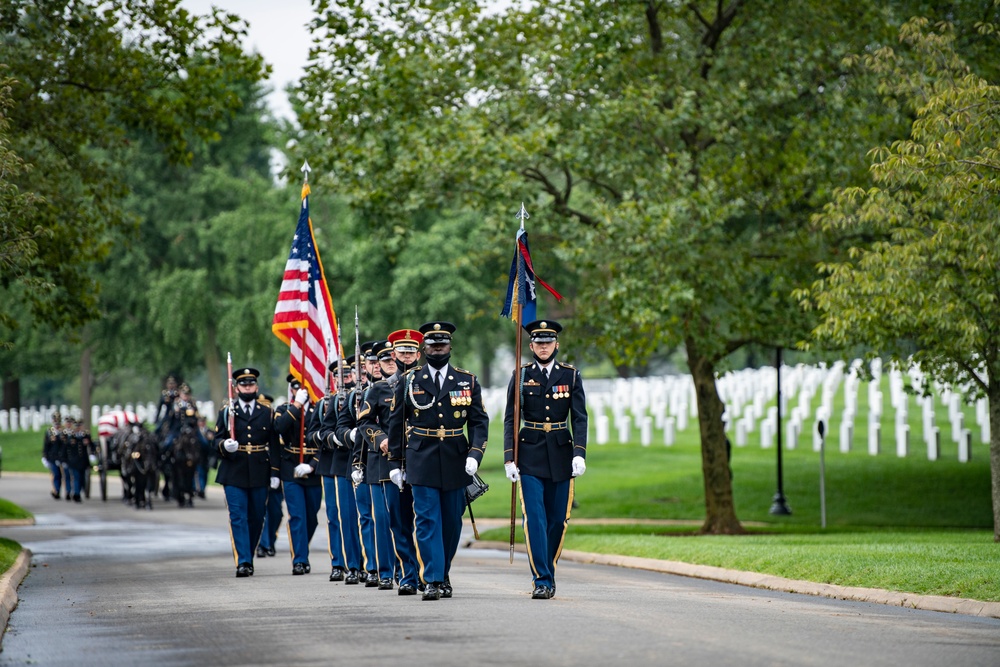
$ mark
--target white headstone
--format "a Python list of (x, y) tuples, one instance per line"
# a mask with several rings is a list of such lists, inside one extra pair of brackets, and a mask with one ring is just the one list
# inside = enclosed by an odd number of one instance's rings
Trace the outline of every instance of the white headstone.
[(652, 441), (652, 418), (648, 417), (641, 418), (640, 424), (640, 430), (641, 446), (649, 446)]
[(675, 429), (674, 418), (668, 416), (664, 421), (663, 433), (664, 445), (671, 446), (675, 443)]
[(609, 439), (609, 418), (603, 414), (599, 414), (596, 419), (596, 441), (598, 445), (603, 445), (608, 443)]

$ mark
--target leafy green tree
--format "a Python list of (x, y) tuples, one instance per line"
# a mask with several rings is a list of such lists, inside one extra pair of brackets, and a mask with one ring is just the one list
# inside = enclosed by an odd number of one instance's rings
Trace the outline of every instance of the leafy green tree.
[[(80, 324), (96, 316), (99, 281), (89, 268), (109, 253), (114, 233), (135, 223), (121, 205), (127, 191), (129, 131), (141, 130), (153, 137), (156, 149), (178, 163), (190, 162), (193, 142), (217, 138), (217, 123), (242, 104), (233, 82), (262, 79), (266, 71), (260, 56), (244, 54), (241, 43), (246, 25), (236, 17), (218, 12), (206, 17), (192, 15), (175, 0), (11, 0), (0, 5), (0, 60), (16, 81), (9, 118), (11, 148), (35, 168), (9, 181), (25, 192), (41, 196), (30, 215), (17, 219), (20, 231), (45, 230), (34, 237), (33, 258), (23, 254), (25, 270), (15, 274), (3, 273), (0, 284), (5, 300), (22, 297), (30, 304), (37, 323), (62, 327)], [(9, 291), (13, 283), (32, 282), (31, 290)]]
[[(917, 116), (907, 137), (873, 149), (872, 187), (844, 188), (817, 219), (827, 229), (856, 240), (847, 254), (821, 267), (824, 277), (801, 295), (806, 305), (817, 308), (824, 319), (814, 332), (818, 340), (836, 345), (867, 344), (905, 365), (917, 365), (930, 377), (952, 385), (972, 387), (972, 394), (989, 398), (991, 476), (995, 540), (1000, 541), (1000, 377), (1000, 121), (1000, 87), (973, 72), (956, 50), (956, 33), (949, 23), (932, 30), (927, 20), (912, 20), (900, 30), (901, 49), (885, 47), (866, 57), (863, 64), (882, 78), (882, 90), (892, 102), (901, 101)], [(986, 23), (982, 30), (997, 53), (997, 28)]]
[[(843, 70), (843, 57), (886, 40), (893, 16), (884, 7), (852, 2), (613, 2), (562, 0), (484, 11), (474, 1), (319, 3), (314, 61), (298, 91), (303, 129), (323, 135), (325, 147), (316, 162), (335, 176), (354, 207), (379, 224), (378, 235), (407, 235), (413, 210), (464, 209), (478, 213), (489, 252), (510, 256), (513, 213), (522, 200), (529, 206), (532, 239), (559, 239), (557, 252), (539, 256), (543, 277), (575, 272), (564, 314), (618, 363), (641, 363), (655, 352), (682, 346), (697, 389), (706, 503), (705, 533), (742, 533), (734, 507), (716, 373), (728, 355), (748, 344), (789, 346), (810, 331), (813, 322), (790, 295), (794, 287), (810, 284), (816, 262), (828, 255), (827, 239), (809, 226), (809, 216), (827, 201), (835, 185), (862, 178), (862, 150), (902, 126), (898, 111), (875, 108), (866, 75)], [(507, 275), (492, 283), (498, 295)]]

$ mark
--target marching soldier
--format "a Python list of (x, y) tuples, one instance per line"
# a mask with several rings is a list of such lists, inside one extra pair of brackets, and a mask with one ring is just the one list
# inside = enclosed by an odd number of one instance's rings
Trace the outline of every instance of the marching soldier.
[[(579, 371), (572, 366), (555, 361), (561, 324), (552, 320), (537, 320), (524, 325), (530, 337), (530, 346), (535, 362), (521, 365), (509, 383), (504, 426), (504, 456), (506, 477), (512, 482), (520, 481), (524, 534), (533, 576), (533, 600), (554, 598), (556, 588), (554, 576), (572, 503), (575, 477), (584, 474), (588, 420), (584, 390)], [(518, 399), (521, 403), (517, 458), (513, 457), (514, 405)]]
[(377, 341), (369, 341), (361, 344), (363, 374), (358, 384), (349, 395), (347, 409), (338, 416), (337, 435), (342, 442), (351, 444), (352, 481), (355, 485), (355, 494), (359, 517), (360, 532), (365, 569), (361, 573), (361, 581), (365, 582), (367, 587), (378, 587), (379, 579), (375, 526), (370, 485), (374, 483), (369, 478), (367, 464), (367, 450), (357, 428), (357, 420), (358, 408), (367, 389), (374, 382), (381, 379), (381, 372), (373, 349)]
[[(388, 478), (389, 460), (387, 428), (392, 401), (404, 370), (414, 367), (423, 336), (416, 330), (404, 329), (392, 333), (379, 347), (378, 355), (382, 373), (385, 379), (375, 384), (365, 397), (365, 409), (358, 427), (370, 449), (378, 454), (379, 466), (385, 470), (385, 478), (381, 483), (381, 494), (385, 505), (393, 551), (401, 569), (398, 595), (416, 595), (418, 583), (418, 563), (412, 541), (412, 494), (408, 485), (404, 484), (401, 475), (398, 484)], [(407, 500), (410, 508), (405, 518), (403, 506)]]
[(233, 372), (232, 379), (238, 385), (232, 411), (234, 422), (233, 435), (229, 431), (230, 406), (224, 407), (218, 414), (215, 441), (218, 445), (220, 461), (216, 482), (223, 485), (229, 513), (230, 529), (237, 577), (248, 577), (254, 574), (253, 561), (254, 551), (262, 532), (268, 484), (278, 485), (278, 478), (271, 478), (269, 450), (279, 445), (278, 434), (274, 427), (273, 413), (269, 402), (258, 398), (258, 370), (251, 368), (242, 368)]
[[(63, 481), (62, 469), (61, 465), (65, 447), (60, 429), (61, 421), (61, 416), (59, 412), (54, 412), (52, 416), (52, 426), (46, 431), (43, 442), (42, 465), (50, 470), (52, 485), (51, 495), (54, 499), (60, 500)], [(67, 479), (67, 491), (69, 491), (69, 480)]]
[(395, 360), (392, 353), (392, 344), (387, 340), (379, 340), (373, 347), (382, 379), (376, 382), (365, 391), (358, 414), (358, 433), (366, 450), (366, 471), (372, 498), (372, 514), (374, 522), (379, 590), (392, 590), (394, 577), (398, 567), (398, 557), (394, 548), (389, 515), (384, 492), (384, 484), (389, 481), (389, 468), (387, 459), (379, 448), (375, 438), (376, 430), (381, 433), (376, 422), (381, 402), (388, 406), (392, 400), (392, 392), (385, 387), (385, 381), (396, 373)]
[(173, 404), (178, 395), (178, 384), (176, 379), (173, 375), (169, 375), (166, 379), (157, 408), (155, 423), (155, 429), (158, 435), (162, 438), (164, 435), (163, 431), (164, 425), (173, 416)]
[[(344, 360), (343, 376), (344, 386), (330, 395), (322, 399), (316, 409), (309, 429), (310, 437), (320, 449), (317, 473), (321, 475), (328, 519), (328, 541), (331, 558), (330, 582), (342, 581), (348, 585), (358, 585), (362, 554), (360, 540), (357, 502), (351, 478), (351, 443), (342, 441), (337, 434), (337, 424), (341, 413), (349, 410), (350, 390), (354, 388), (353, 365), (356, 356), (352, 355)], [(336, 361), (328, 369), (333, 373), (337, 372), (338, 366)]]
[(89, 458), (92, 448), (90, 435), (83, 430), (82, 420), (75, 420), (71, 432), (66, 435), (66, 453), (64, 461), (69, 474), (69, 479), (72, 486), (72, 500), (78, 503), (82, 502), (81, 493), (84, 489), (84, 479), (89, 463)]
[(286, 379), (294, 396), (291, 404), (286, 403), (276, 408), (274, 423), (281, 439), (276, 446), (272, 445), (271, 456), (272, 477), (276, 476), (280, 478), (288, 514), (288, 533), (293, 564), (292, 575), (304, 575), (311, 571), (309, 560), (309, 544), (318, 525), (317, 517), (322, 501), (322, 488), (320, 475), (313, 474), (319, 463), (319, 449), (305, 438), (305, 426), (313, 417), (314, 407), (309, 400), (309, 391), (290, 373)]
[[(283, 516), (283, 509), (284, 495), (279, 479), (272, 476), (268, 486), (265, 517), (261, 535), (256, 551), (257, 558), (272, 557), (276, 555), (276, 546), (277, 535)], [(263, 398), (273, 405), (273, 397), (264, 394)]]
[(478, 380), (474, 374), (450, 365), (451, 341), (456, 326), (447, 322), (428, 322), (418, 329), (424, 336), (426, 366), (408, 373), (396, 387), (388, 424), (390, 479), (402, 488), (402, 463), (405, 457), (406, 479), (412, 486), (416, 547), (421, 569), (421, 579), (427, 584), (421, 599), (429, 601), (451, 596), (450, 567), (460, 541), (466, 488), (481, 463), (487, 442), (489, 422)]

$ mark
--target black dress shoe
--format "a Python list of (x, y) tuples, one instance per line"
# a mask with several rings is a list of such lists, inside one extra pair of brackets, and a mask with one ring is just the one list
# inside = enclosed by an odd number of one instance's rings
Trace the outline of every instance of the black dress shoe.
[(441, 597), (443, 599), (452, 597), (453, 590), (450, 583), (450, 579), (447, 575), (444, 582), (439, 586)]
[(401, 584), (398, 588), (398, 595), (403, 596), (409, 596), (416, 595), (417, 591), (415, 587), (410, 584)]
[(251, 576), (251, 570), (249, 564), (242, 563), (237, 566), (236, 572), (236, 578), (242, 578)]
[(307, 574), (311, 573), (311, 565), (308, 563), (304, 563), (306, 575)]
[(368, 572), (364, 570), (359, 570), (358, 573), (359, 582), (362, 583), (366, 583), (368, 578)]
[(272, 546), (267, 549), (267, 555), (270, 557), (275, 557), (276, 555), (276, 549)]
[(548, 586), (540, 585), (536, 586), (532, 593), (532, 599), (550, 599), (552, 596), (552, 591)]
[(292, 574), (295, 575), (303, 575), (307, 574), (306, 564), (302, 563), (293, 563)]
[(254, 574), (254, 565), (251, 563), (250, 563), (246, 565), (249, 569), (250, 576), (253, 576)]
[(378, 590), (392, 590), (394, 586), (393, 580), (388, 578), (382, 579), (378, 582)]
[(365, 586), (373, 588), (379, 586), (379, 580), (378, 576), (376, 572), (369, 572), (366, 581)]
[(339, 567), (333, 567), (328, 581), (335, 582), (344, 581), (345, 577), (344, 569)]
[(267, 550), (266, 548), (262, 546), (258, 546), (256, 550), (256, 555), (258, 558), (262, 558), (267, 556)]
[(60, 496), (59, 492), (53, 491), (50, 492), (50, 493), (52, 497), (56, 500), (60, 500)]
[(426, 589), (426, 584), (422, 582), (419, 582), (417, 586), (417, 590), (421, 593), (423, 593)]
[(432, 583), (427, 585), (422, 595), (422, 600), (426, 601), (429, 600), (439, 600), (441, 595), (440, 590), (436, 584)]
[(351, 569), (346, 575), (344, 581), (345, 585), (357, 585), (359, 582), (359, 572), (355, 569)]

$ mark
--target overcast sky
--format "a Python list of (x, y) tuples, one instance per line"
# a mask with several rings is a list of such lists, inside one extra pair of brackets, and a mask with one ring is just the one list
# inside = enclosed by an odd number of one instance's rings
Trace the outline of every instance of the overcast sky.
[(307, 26), (313, 14), (310, 0), (195, 0), (182, 0), (183, 6), (193, 13), (204, 15), (209, 13), (213, 5), (240, 16), (249, 23), (246, 51), (257, 50), (273, 70), (268, 84), (272, 91), (268, 99), (269, 105), (275, 115), (289, 119), (293, 118), (292, 109), (284, 92), (284, 88), (301, 77), (307, 62), (310, 43), (310, 37)]

